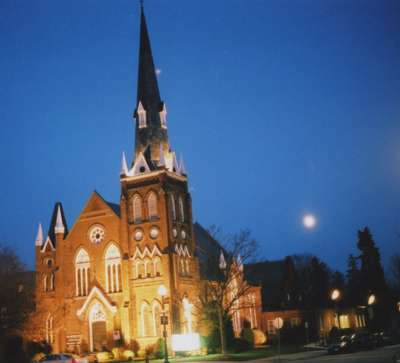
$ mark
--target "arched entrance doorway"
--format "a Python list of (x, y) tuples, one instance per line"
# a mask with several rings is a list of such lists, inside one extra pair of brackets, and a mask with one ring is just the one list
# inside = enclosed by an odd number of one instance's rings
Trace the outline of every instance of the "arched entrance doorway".
[(99, 351), (103, 350), (103, 347), (107, 347), (107, 339), (106, 316), (103, 309), (100, 303), (95, 303), (90, 310), (89, 319), (90, 343), (90, 347), (91, 351)]

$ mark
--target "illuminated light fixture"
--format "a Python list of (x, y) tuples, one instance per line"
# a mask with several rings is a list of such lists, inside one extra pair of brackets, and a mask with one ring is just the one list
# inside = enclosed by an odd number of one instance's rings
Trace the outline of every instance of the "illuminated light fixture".
[(200, 338), (198, 333), (190, 333), (188, 334), (173, 334), (172, 337), (172, 345), (173, 351), (178, 352), (183, 352), (196, 351), (200, 350)]
[(167, 294), (167, 290), (165, 286), (166, 285), (161, 284), (158, 288), (158, 295), (162, 297), (165, 297)]
[(368, 299), (368, 305), (372, 305), (375, 304), (376, 300), (376, 298), (374, 294), (371, 294)]
[(341, 294), (339, 290), (338, 289), (334, 289), (331, 294), (331, 300), (335, 301), (339, 299)]

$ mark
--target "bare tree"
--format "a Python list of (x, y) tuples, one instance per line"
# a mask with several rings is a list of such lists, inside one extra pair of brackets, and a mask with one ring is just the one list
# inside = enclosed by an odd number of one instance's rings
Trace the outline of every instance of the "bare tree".
[(393, 286), (397, 291), (400, 291), (400, 254), (395, 254), (391, 257), (390, 264), (390, 273)]
[(25, 321), (34, 304), (32, 284), (32, 274), (25, 271), (25, 266), (12, 248), (0, 246), (0, 336), (4, 336), (13, 333), (17, 333)]
[(216, 309), (221, 345), (221, 352), (225, 355), (227, 347), (226, 334), (224, 320), (224, 316), (230, 316), (237, 310), (246, 307), (244, 304), (244, 298), (249, 292), (252, 287), (246, 280), (244, 273), (244, 263), (255, 262), (258, 250), (258, 245), (257, 240), (253, 239), (249, 230), (241, 230), (239, 233), (226, 235), (213, 225), (209, 230), (210, 237), (212, 238), (211, 244), (205, 248), (204, 246), (198, 246), (200, 258), (200, 263), (206, 264), (205, 268), (207, 268), (208, 278), (203, 281), (204, 286), (203, 293), (199, 300), (201, 305), (199, 310), (212, 306)]

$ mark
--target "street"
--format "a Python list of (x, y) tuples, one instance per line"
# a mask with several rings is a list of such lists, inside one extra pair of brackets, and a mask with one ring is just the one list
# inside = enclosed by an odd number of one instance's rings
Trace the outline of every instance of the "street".
[[(394, 362), (392, 357), (396, 354), (400, 354), (400, 344), (395, 346), (390, 346), (369, 351), (365, 351), (348, 354), (329, 355), (324, 352), (306, 352), (282, 356), (280, 360), (276, 357), (258, 360), (258, 362), (269, 362), (273, 363), (278, 362), (283, 363), (287, 362), (300, 361), (306, 363), (308, 362), (313, 363), (321, 362), (344, 363), (390, 363)], [(397, 361), (400, 363), (400, 359)]]

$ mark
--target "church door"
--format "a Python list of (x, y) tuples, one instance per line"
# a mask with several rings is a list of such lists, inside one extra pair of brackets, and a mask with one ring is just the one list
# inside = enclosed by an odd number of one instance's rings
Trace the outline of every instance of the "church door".
[(106, 319), (106, 315), (101, 304), (97, 303), (92, 306), (89, 316), (90, 340), (90, 347), (91, 351), (101, 351), (107, 348), (107, 332)]
[(104, 321), (97, 321), (92, 323), (92, 328), (93, 350), (96, 351), (103, 351), (107, 346), (107, 341), (106, 322)]

